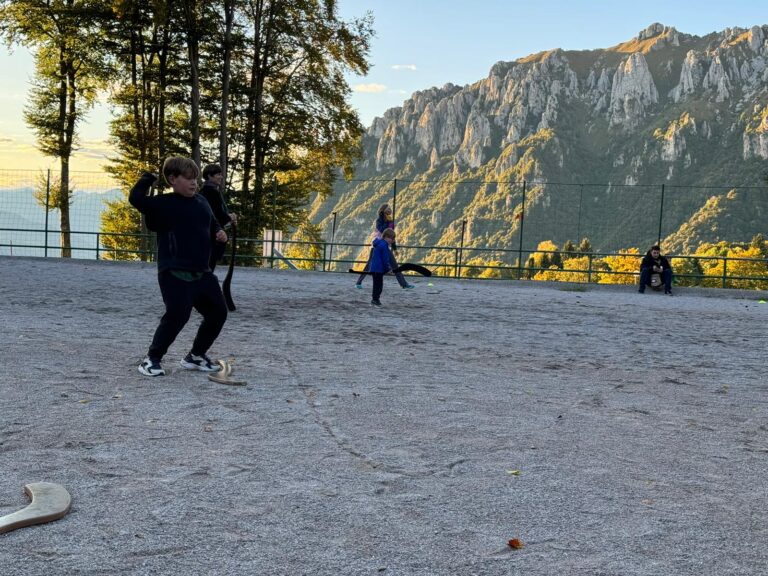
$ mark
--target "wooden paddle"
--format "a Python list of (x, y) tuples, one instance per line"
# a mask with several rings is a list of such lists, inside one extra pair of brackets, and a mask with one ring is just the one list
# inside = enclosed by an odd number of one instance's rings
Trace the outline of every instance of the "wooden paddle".
[(223, 292), (228, 310), (231, 311), (235, 311), (236, 307), (232, 298), (231, 291), (231, 284), (235, 262), (237, 242), (237, 228), (235, 222), (231, 222), (231, 253), (229, 265), (227, 273), (223, 283)]

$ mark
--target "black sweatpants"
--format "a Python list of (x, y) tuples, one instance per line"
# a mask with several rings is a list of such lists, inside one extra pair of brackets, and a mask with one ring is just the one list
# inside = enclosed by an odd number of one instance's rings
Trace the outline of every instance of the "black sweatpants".
[(372, 301), (379, 301), (381, 295), (383, 290), (383, 278), (384, 274), (382, 273), (373, 272), (372, 274), (373, 284)]
[(206, 272), (200, 280), (186, 281), (176, 277), (169, 271), (159, 272), (158, 280), (166, 311), (161, 319), (148, 352), (148, 357), (160, 361), (189, 319), (193, 308), (203, 316), (203, 320), (199, 328), (191, 350), (194, 355), (204, 355), (218, 336), (227, 318), (227, 307), (217, 278), (212, 272)]

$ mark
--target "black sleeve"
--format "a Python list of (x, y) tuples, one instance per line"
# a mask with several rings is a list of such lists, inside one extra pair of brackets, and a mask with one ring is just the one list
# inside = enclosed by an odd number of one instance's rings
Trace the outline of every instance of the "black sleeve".
[(211, 186), (204, 186), (201, 190), (201, 194), (208, 202), (214, 215), (214, 216), (221, 226), (228, 224), (231, 220), (224, 204), (223, 198), (220, 191), (216, 188)]
[(129, 202), (139, 211), (146, 214), (151, 208), (152, 204), (151, 197), (146, 196), (156, 178), (155, 174), (144, 172), (138, 182), (134, 185), (129, 194)]
[(214, 238), (219, 231), (223, 229), (218, 220), (212, 214), (211, 221), (211, 237)]
[(140, 212), (144, 215), (147, 228), (153, 231), (158, 231), (161, 227), (162, 216), (158, 212), (159, 205), (157, 196), (151, 197), (146, 195), (157, 178), (155, 174), (145, 172), (131, 190), (129, 194), (129, 202)]

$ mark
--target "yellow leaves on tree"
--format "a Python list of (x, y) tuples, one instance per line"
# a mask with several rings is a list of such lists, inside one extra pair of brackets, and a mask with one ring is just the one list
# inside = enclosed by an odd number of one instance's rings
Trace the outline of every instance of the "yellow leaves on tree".
[(603, 260), (612, 274), (604, 274), (600, 276), (599, 282), (605, 284), (615, 284), (630, 285), (638, 283), (637, 273), (639, 272), (641, 257), (637, 248), (631, 248), (625, 251), (619, 251), (619, 255), (606, 256)]
[[(708, 287), (723, 287), (723, 281), (724, 273), (726, 278), (725, 287), (744, 289), (768, 289), (768, 283), (760, 279), (768, 275), (768, 269), (759, 248), (755, 246), (743, 247), (730, 247), (726, 248), (718, 245), (703, 245), (696, 251), (696, 256), (702, 257), (699, 262), (706, 277), (701, 284)], [(713, 257), (710, 260), (704, 257)]]

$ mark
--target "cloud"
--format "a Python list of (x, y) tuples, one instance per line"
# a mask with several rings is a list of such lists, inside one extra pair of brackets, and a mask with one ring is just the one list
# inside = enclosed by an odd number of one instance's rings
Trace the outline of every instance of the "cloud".
[(390, 67), (394, 70), (403, 70), (416, 71), (417, 69), (416, 65), (414, 64), (396, 64)]
[(408, 93), (406, 90), (402, 89), (392, 89), (388, 91), (388, 92), (392, 94), (404, 95)]
[(386, 85), (375, 83), (371, 83), (369, 84), (358, 84), (353, 87), (353, 90), (357, 92), (368, 93), (381, 93), (386, 91), (387, 89)]

